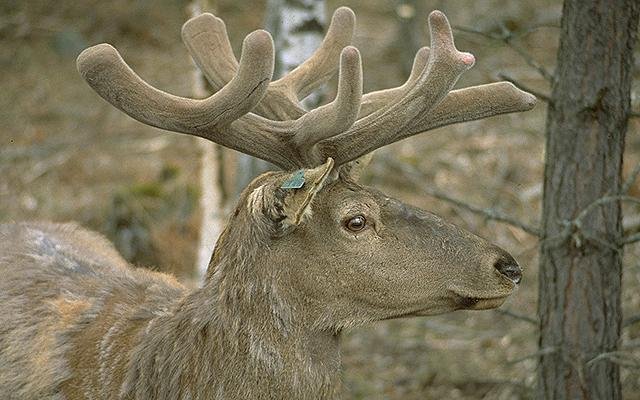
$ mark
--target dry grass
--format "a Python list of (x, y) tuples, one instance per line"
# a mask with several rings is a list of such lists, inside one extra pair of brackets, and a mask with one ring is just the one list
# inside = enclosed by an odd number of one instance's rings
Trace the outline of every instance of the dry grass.
[[(109, 236), (136, 264), (153, 265), (189, 281), (194, 263), (197, 228), (198, 147), (192, 139), (142, 126), (101, 101), (81, 80), (74, 68), (74, 56), (86, 45), (104, 41), (114, 43), (143, 78), (173, 93), (189, 95), (189, 57), (179, 41), (180, 26), (186, 17), (184, 1), (89, 1), (82, 2), (12, 1), (0, 3), (0, 68), (4, 79), (0, 99), (0, 221), (36, 219), (63, 221), (72, 219)], [(541, 103), (534, 111), (444, 128), (382, 149), (366, 178), (370, 183), (402, 199), (435, 212), (494, 241), (514, 254), (526, 269), (522, 288), (503, 308), (535, 318), (537, 275), (537, 240), (520, 229), (491, 221), (425, 195), (420, 186), (440, 189), (451, 196), (484, 207), (496, 208), (532, 225), (537, 224), (541, 198), (545, 105)], [(354, 399), (510, 399), (531, 397), (536, 375), (536, 364), (537, 334), (535, 325), (495, 312), (459, 312), (443, 316), (385, 322), (347, 334), (344, 339), (345, 398)], [(557, 1), (512, 2), (504, 0), (464, 1), (425, 1), (424, 10), (439, 8), (446, 12), (453, 24), (499, 34), (500, 21), (517, 32), (535, 24), (546, 25), (519, 38), (518, 43), (552, 71), (559, 30), (548, 25), (559, 25), (560, 6)], [(366, 91), (396, 85), (403, 79), (394, 2), (353, 0), (340, 3), (330, 0), (329, 8), (344, 4), (351, 6), (359, 17), (356, 44), (363, 52)], [(549, 92), (549, 87), (537, 72), (504, 43), (461, 31), (457, 36), (458, 47), (476, 54), (478, 65), (463, 78), (459, 86), (493, 81), (501, 71), (540, 91)], [(218, 12), (226, 21), (236, 49), (246, 32), (261, 26), (262, 3), (218, 0)], [(627, 316), (640, 314), (640, 244), (626, 248), (623, 304)], [(640, 159), (639, 119), (630, 122), (625, 169), (628, 174)], [(384, 162), (389, 157), (418, 169), (425, 178), (421, 186), (398, 178), (398, 173)], [(640, 398), (640, 375), (637, 368), (624, 368), (625, 399)], [(624, 329), (623, 344), (637, 361), (640, 354), (640, 323)], [(626, 215), (640, 215), (640, 208), (626, 205)], [(640, 195), (638, 183), (631, 190)]]

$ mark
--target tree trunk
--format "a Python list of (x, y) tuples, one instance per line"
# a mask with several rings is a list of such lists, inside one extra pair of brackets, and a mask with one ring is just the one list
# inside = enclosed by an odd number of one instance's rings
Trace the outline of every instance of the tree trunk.
[[(279, 77), (289, 72), (311, 56), (321, 44), (326, 23), (325, 0), (268, 0), (266, 9), (265, 22), (266, 29), (273, 34), (276, 53), (274, 76)], [(321, 101), (321, 91), (315, 91), (303, 101), (304, 105), (310, 108), (315, 108)]]
[(544, 238), (540, 255), (540, 283), (539, 302), (541, 363), (539, 371), (538, 399), (621, 399), (619, 367), (603, 354), (617, 350), (620, 338), (621, 320), (621, 249), (618, 243), (622, 233), (620, 204), (615, 200), (588, 209), (588, 213), (574, 223), (581, 212), (596, 200), (620, 192), (622, 159), (630, 104), (630, 86), (639, 9), (638, 0), (565, 0), (563, 9), (558, 63), (546, 128), (546, 160), (542, 222)]
[(422, 26), (425, 23), (424, 18), (428, 13), (425, 11), (426, 5), (424, 1), (416, 0), (399, 0), (396, 8), (397, 30), (397, 43), (402, 43), (402, 46), (397, 46), (400, 53), (402, 72), (403, 76), (409, 76), (412, 68), (415, 55), (418, 50), (423, 46), (424, 40)]
[[(195, 138), (199, 145), (201, 151), (200, 180), (201, 196), (200, 203), (202, 218), (200, 229), (195, 281), (198, 285), (203, 282), (215, 244), (224, 227), (226, 216), (225, 210), (226, 198), (223, 179), (223, 163), (221, 159), (222, 149), (219, 145), (203, 138)], [(207, 98), (210, 94), (206, 88), (206, 80), (199, 68), (193, 63), (192, 88), (194, 98)], [(209, 0), (195, 0), (190, 4), (189, 11), (190, 17), (194, 17), (206, 11), (213, 11), (213, 6)]]

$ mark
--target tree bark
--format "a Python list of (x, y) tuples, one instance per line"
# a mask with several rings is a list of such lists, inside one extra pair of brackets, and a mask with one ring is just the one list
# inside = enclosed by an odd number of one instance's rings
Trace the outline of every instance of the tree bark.
[[(539, 307), (541, 359), (538, 380), (538, 399), (598, 399), (615, 400), (621, 398), (619, 367), (603, 354), (618, 350), (622, 317), (621, 300), (622, 249), (618, 244), (622, 234), (620, 202), (610, 201), (596, 207), (589, 207), (597, 199), (620, 192), (622, 161), (630, 103), (630, 90), (634, 46), (636, 42), (639, 8), (637, 0), (565, 0), (563, 9), (558, 63), (546, 125), (546, 159), (543, 206), (543, 239), (540, 256), (540, 276)], [(571, 223), (588, 207), (588, 211), (577, 223)]]
[(425, 11), (426, 5), (424, 1), (416, 0), (399, 0), (396, 8), (397, 30), (397, 43), (403, 43), (397, 50), (400, 52), (402, 72), (403, 76), (409, 76), (413, 65), (414, 58), (416, 53), (424, 44), (424, 40), (422, 26), (425, 23), (424, 18), (428, 13)]
[[(268, 0), (266, 9), (265, 22), (266, 29), (272, 33), (276, 51), (276, 55), (274, 71), (274, 76), (279, 77), (289, 72), (311, 56), (320, 45), (323, 39), (326, 22), (325, 0)], [(321, 101), (321, 90), (317, 90), (302, 101), (306, 107), (315, 108)]]
[[(200, 158), (200, 183), (201, 193), (200, 206), (202, 214), (200, 229), (195, 281), (199, 286), (203, 282), (215, 244), (223, 229), (226, 217), (225, 207), (226, 201), (223, 178), (223, 163), (221, 159), (222, 149), (219, 145), (203, 138), (195, 138), (199, 145), (201, 151)], [(199, 68), (194, 63), (192, 74), (192, 89), (194, 98), (207, 98), (210, 94), (206, 87), (206, 80)], [(194, 17), (206, 11), (213, 12), (213, 6), (209, 0), (193, 0), (189, 7), (189, 16)]]

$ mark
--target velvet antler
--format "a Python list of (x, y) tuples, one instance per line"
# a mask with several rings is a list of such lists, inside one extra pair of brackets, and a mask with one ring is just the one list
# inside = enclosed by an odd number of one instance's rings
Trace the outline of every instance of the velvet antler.
[[(211, 97), (200, 101), (174, 96), (151, 87), (134, 73), (111, 46), (104, 44), (87, 49), (78, 57), (78, 69), (88, 82), (101, 96), (126, 113), (144, 123), (165, 129), (203, 137), (228, 147), (269, 161), (285, 169), (315, 166), (332, 157), (338, 166), (356, 159), (386, 145), (440, 126), (513, 112), (529, 110), (535, 105), (535, 97), (505, 82), (476, 86), (458, 90), (451, 90), (462, 73), (474, 65), (475, 59), (471, 54), (458, 51), (455, 47), (450, 26), (444, 14), (436, 10), (429, 15), (431, 48), (423, 48), (417, 53), (410, 76), (402, 86), (362, 95), (362, 75), (359, 51), (350, 45), (356, 18), (350, 9), (342, 7), (335, 11), (325, 39), (319, 49), (307, 60), (281, 79), (271, 82), (273, 67), (273, 41), (266, 31), (256, 31), (246, 37), (239, 64), (233, 55), (224, 23), (212, 14), (204, 14), (190, 20), (183, 27), (183, 39), (192, 56), (216, 91)], [(306, 112), (298, 102), (332, 76), (339, 59), (339, 79), (337, 95), (333, 102)]]

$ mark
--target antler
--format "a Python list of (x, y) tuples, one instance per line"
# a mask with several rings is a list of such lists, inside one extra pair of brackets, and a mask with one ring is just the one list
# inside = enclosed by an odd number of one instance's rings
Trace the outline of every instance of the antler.
[[(263, 101), (253, 111), (265, 117), (278, 120), (293, 120), (301, 117), (306, 113), (299, 103), (299, 99), (304, 98), (323, 83), (330, 79), (335, 71), (342, 49), (351, 43), (355, 24), (355, 16), (352, 10), (346, 7), (340, 7), (334, 13), (329, 27), (321, 45), (311, 57), (281, 79), (270, 83)], [(185, 23), (182, 29), (182, 38), (193, 59), (206, 77), (214, 90), (220, 90), (235, 75), (238, 65), (232, 50), (224, 22), (210, 13), (205, 13), (191, 19)]]
[(117, 50), (107, 44), (101, 44), (87, 49), (80, 54), (77, 60), (78, 70), (92, 88), (106, 100), (132, 117), (146, 124), (168, 130), (200, 136), (229, 147), (257, 156), (262, 153), (257, 149), (264, 147), (272, 147), (272, 138), (258, 132), (250, 138), (235, 126), (234, 122), (254, 108), (264, 95), (273, 73), (273, 43), (267, 31), (257, 31), (245, 37), (241, 59), (237, 73), (222, 89), (206, 99), (198, 100), (175, 96), (154, 88), (141, 79), (123, 60)]
[[(246, 36), (239, 64), (234, 57), (223, 21), (210, 14), (204, 14), (188, 21), (183, 28), (183, 40), (196, 62), (217, 92), (207, 99), (196, 100), (177, 97), (153, 88), (140, 79), (124, 62), (115, 49), (108, 45), (98, 45), (84, 51), (78, 59), (78, 68), (90, 85), (104, 98), (131, 116), (147, 124), (166, 129), (204, 137), (220, 144), (269, 161), (285, 169), (314, 166), (332, 156), (337, 165), (351, 161), (380, 147), (439, 126), (511, 112), (529, 110), (535, 103), (535, 97), (504, 82), (451, 91), (459, 76), (474, 64), (474, 57), (455, 48), (449, 22), (440, 11), (430, 13), (431, 50), (425, 47), (417, 53), (410, 77), (401, 87), (369, 93), (363, 97), (360, 56), (357, 49), (348, 45), (353, 34), (355, 16), (349, 8), (341, 7), (334, 14), (327, 34), (321, 46), (308, 60), (279, 80), (271, 82), (273, 67), (273, 43), (268, 33), (260, 30)], [(298, 102), (332, 75), (339, 57), (339, 79), (337, 95), (333, 102), (308, 112)]]

